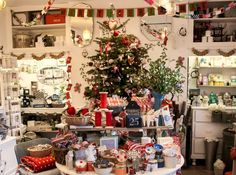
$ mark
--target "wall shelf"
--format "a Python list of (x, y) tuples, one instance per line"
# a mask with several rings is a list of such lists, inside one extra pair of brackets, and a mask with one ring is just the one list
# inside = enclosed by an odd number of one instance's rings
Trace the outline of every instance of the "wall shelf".
[(31, 48), (13, 48), (12, 51), (14, 54), (19, 53), (17, 54), (26, 53), (35, 53), (33, 54), (37, 53), (41, 53), (39, 54), (46, 53), (57, 53), (63, 51), (67, 51), (70, 49), (67, 47), (43, 47), (35, 48), (37, 47), (33, 47)]
[(125, 128), (121, 127), (109, 128), (80, 128), (72, 129), (70, 130), (79, 131), (104, 131), (108, 130), (113, 131), (128, 131), (143, 132), (145, 130), (155, 130), (153, 129), (160, 130), (168, 130), (173, 129), (172, 127), (164, 126), (159, 126), (157, 127), (150, 127), (134, 128)]
[(215, 69), (236, 69), (236, 67), (199, 67), (199, 69), (210, 69), (208, 68)]
[(43, 29), (41, 30), (54, 29), (65, 29), (66, 25), (65, 23), (60, 23), (62, 24), (51, 24), (39, 25), (35, 25), (30, 27), (20, 26), (12, 26), (12, 29), (23, 30), (38, 30)]
[(217, 86), (203, 85), (198, 85), (199, 88), (203, 87), (210, 88), (236, 88), (236, 86)]
[(21, 112), (24, 113), (43, 113), (52, 114), (54, 113), (59, 114), (57, 113), (61, 114), (66, 108), (21, 108)]

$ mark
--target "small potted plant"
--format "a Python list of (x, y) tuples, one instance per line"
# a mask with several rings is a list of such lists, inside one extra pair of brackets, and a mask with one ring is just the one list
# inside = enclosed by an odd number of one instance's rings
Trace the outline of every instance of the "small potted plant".
[(174, 66), (170, 66), (169, 67), (168, 62), (170, 63), (174, 60), (169, 61), (167, 57), (166, 52), (167, 49), (163, 46), (160, 46), (164, 48), (163, 49), (161, 56), (156, 60), (150, 62), (150, 67), (148, 71), (143, 74), (143, 79), (142, 77), (143, 82), (141, 82), (143, 86), (150, 89), (155, 100), (154, 103), (154, 109), (157, 110), (161, 107), (161, 102), (164, 98), (164, 96), (170, 93), (173, 95), (176, 93), (181, 93), (183, 92), (182, 85), (184, 82), (184, 76), (181, 71), (184, 68), (183, 63), (184, 59), (183, 57), (179, 57), (176, 62)]

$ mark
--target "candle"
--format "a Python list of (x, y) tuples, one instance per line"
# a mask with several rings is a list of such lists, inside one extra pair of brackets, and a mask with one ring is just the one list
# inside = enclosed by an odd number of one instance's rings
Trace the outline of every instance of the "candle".
[(113, 110), (107, 110), (106, 113), (106, 127), (113, 127), (112, 124), (113, 119), (112, 114)]
[(97, 111), (99, 110), (95, 111), (95, 127), (101, 127), (102, 125), (102, 116), (101, 111)]
[(109, 93), (105, 92), (100, 92), (100, 108), (107, 108), (107, 94)]

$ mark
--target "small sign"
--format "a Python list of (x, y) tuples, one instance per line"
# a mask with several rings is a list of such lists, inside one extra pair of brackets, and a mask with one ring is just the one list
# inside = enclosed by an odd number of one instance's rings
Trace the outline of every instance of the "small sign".
[(142, 126), (141, 109), (139, 105), (134, 101), (132, 101), (127, 105), (126, 110), (127, 115), (126, 118), (126, 127), (129, 128), (138, 128), (142, 127)]

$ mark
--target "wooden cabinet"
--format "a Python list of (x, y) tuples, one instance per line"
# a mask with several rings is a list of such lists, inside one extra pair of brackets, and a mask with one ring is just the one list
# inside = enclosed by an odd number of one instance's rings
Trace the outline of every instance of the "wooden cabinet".
[[(222, 147), (222, 141), (223, 129), (229, 127), (229, 124), (223, 123), (213, 123), (211, 119), (211, 111), (209, 111), (207, 107), (192, 107), (192, 137), (191, 158), (194, 159), (205, 159), (205, 154), (204, 139), (207, 137), (213, 138), (217, 138), (220, 140), (218, 148), (218, 156), (221, 157)], [(226, 107), (226, 111), (229, 112), (234, 112), (236, 111), (236, 107)]]
[[(15, 175), (15, 173), (17, 169), (17, 162), (14, 150), (14, 146), (16, 145), (16, 138), (14, 137), (7, 137), (5, 140), (1, 141), (0, 142), (0, 148), (1, 156), (0, 160), (1, 162), (1, 166), (0, 168), (3, 168), (3, 174), (6, 175)], [(1, 173), (2, 171), (2, 169), (0, 169)]]

